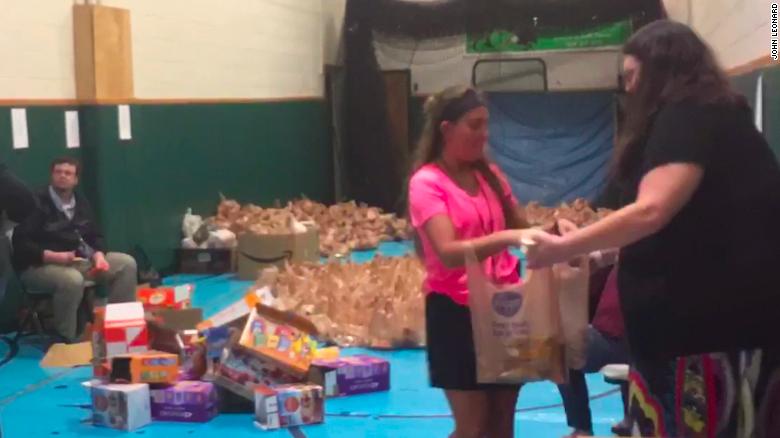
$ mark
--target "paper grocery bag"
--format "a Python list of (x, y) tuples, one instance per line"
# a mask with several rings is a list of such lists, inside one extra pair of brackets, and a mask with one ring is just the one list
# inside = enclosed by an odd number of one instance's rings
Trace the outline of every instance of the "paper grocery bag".
[(466, 257), (470, 306), (477, 366), (477, 379), (479, 383), (519, 383), (544, 380), (550, 380), (557, 383), (564, 383), (567, 375), (563, 355), (563, 340), (560, 323), (559, 307), (555, 291), (552, 269), (529, 270), (523, 282), (512, 285), (496, 285), (486, 277), (481, 264), (471, 250)]

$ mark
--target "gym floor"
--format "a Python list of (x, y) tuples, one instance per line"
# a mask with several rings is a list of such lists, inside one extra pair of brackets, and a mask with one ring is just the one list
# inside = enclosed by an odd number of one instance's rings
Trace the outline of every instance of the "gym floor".
[[(454, 425), (445, 399), (441, 391), (428, 387), (424, 350), (376, 351), (345, 349), (342, 354), (366, 353), (387, 359), (391, 364), (391, 391), (327, 400), (325, 424), (265, 432), (257, 430), (250, 414), (223, 414), (205, 424), (171, 423), (155, 422), (130, 434), (148, 437), (168, 438), (172, 436), (207, 437), (228, 436), (235, 438), (254, 436), (280, 437), (341, 438), (364, 437), (447, 437)], [(3, 438), (34, 437), (122, 436), (125, 432), (92, 426), (89, 421), (91, 413), (89, 393), (80, 383), (90, 379), (91, 369), (87, 367), (64, 369), (44, 369), (38, 366), (44, 352), (31, 340), (24, 340), (11, 360), (0, 367), (0, 422)], [(521, 392), (516, 415), (516, 435), (528, 437), (560, 437), (569, 432), (556, 386), (547, 382), (527, 384)], [(206, 317), (240, 298), (250, 283), (235, 280), (232, 276), (203, 276), (179, 275), (165, 279), (170, 284), (193, 282), (196, 286), (193, 306), (203, 308)], [(599, 374), (588, 375), (595, 436), (610, 436), (609, 427), (622, 418), (621, 399), (616, 387), (605, 383)], [(401, 254), (409, 248), (398, 244), (385, 244), (380, 249), (381, 253), (392, 256)], [(360, 262), (373, 257), (373, 252), (353, 254), (353, 260)], [(0, 359), (11, 353), (8, 342), (0, 342)]]

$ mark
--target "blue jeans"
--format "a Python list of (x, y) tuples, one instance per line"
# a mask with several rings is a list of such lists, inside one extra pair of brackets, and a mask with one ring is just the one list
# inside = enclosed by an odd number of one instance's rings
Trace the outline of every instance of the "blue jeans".
[[(569, 370), (569, 383), (558, 386), (563, 402), (567, 418), (567, 424), (574, 429), (592, 432), (592, 423), (588, 390), (584, 374), (597, 372), (606, 365), (611, 364), (629, 363), (629, 351), (627, 341), (623, 339), (617, 339), (606, 336), (597, 330), (593, 326), (589, 326), (588, 331), (587, 358), (586, 363), (582, 370)], [(628, 383), (621, 385), (625, 410), (626, 406)]]

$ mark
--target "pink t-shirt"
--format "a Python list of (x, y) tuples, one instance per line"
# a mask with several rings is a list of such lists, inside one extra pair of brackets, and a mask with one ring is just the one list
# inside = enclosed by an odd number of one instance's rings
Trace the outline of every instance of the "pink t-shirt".
[[(475, 172), (481, 191), (474, 196), (470, 195), (445, 174), (437, 165), (429, 164), (422, 167), (412, 176), (409, 186), (409, 197), (411, 221), (418, 233), (422, 244), (427, 275), (424, 284), (424, 291), (445, 294), (461, 305), (468, 305), (468, 291), (465, 267), (449, 269), (441, 262), (423, 228), (427, 221), (439, 214), (447, 215), (452, 221), (458, 240), (468, 240), (506, 229), (500, 200), (479, 172)], [(505, 250), (483, 261), (483, 271), (497, 284), (515, 283), (520, 281), (518, 270), (518, 259)], [(497, 174), (506, 194), (514, 205), (518, 201), (512, 196), (510, 187), (502, 173), (494, 165), (493, 170)]]

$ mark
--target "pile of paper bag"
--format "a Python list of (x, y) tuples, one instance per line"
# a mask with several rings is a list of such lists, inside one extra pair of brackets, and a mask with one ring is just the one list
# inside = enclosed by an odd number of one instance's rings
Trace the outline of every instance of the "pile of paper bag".
[(263, 285), (271, 287), (276, 297), (274, 306), (281, 310), (292, 311), (309, 319), (317, 328), (321, 338), (334, 342), (341, 346), (368, 346), (378, 348), (395, 348), (425, 346), (424, 299), (421, 288), (425, 270), (417, 257), (392, 257), (377, 257), (368, 263), (360, 264), (333, 261), (326, 264), (308, 264), (290, 265), (273, 276), (267, 275), (261, 280)]
[(392, 214), (385, 214), (381, 209), (353, 202), (347, 202), (328, 206), (306, 199), (293, 201), (282, 208), (264, 208), (250, 204), (242, 206), (234, 200), (223, 199), (218, 206), (217, 215), (207, 221), (217, 228), (229, 230), (236, 234), (249, 233), (262, 235), (269, 234), (287, 234), (291, 232), (290, 225), (299, 222), (314, 222), (319, 230), (320, 244), (320, 252), (324, 255), (346, 254), (353, 250), (363, 250), (376, 248), (381, 242), (408, 238), (410, 234), (409, 222)]

